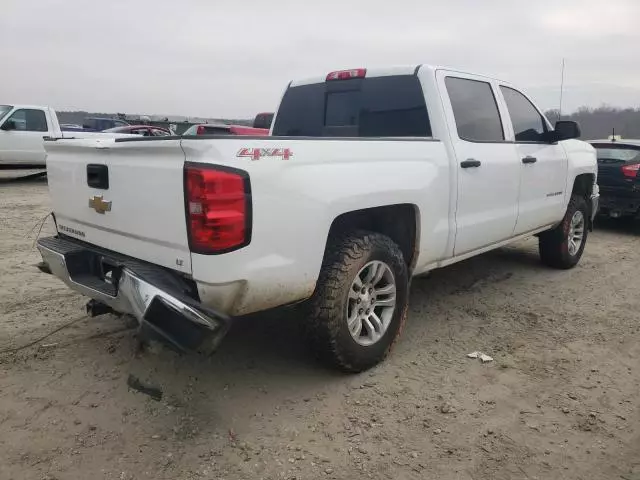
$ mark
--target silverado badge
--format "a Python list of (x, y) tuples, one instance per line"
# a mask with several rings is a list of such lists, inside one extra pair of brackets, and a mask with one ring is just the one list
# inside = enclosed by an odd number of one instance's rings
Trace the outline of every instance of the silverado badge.
[(88, 203), (90, 208), (94, 209), (97, 213), (102, 214), (106, 212), (111, 211), (111, 207), (112, 201), (104, 201), (104, 200), (102, 195), (97, 195), (90, 198)]

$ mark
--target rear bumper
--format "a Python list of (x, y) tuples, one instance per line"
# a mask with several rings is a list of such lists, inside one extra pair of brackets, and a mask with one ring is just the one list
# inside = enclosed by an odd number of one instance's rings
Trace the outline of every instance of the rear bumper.
[(617, 188), (613, 189), (606, 188), (601, 190), (600, 205), (600, 213), (615, 217), (626, 216), (640, 216), (640, 191), (634, 188), (622, 189)]
[(191, 293), (192, 287), (184, 280), (161, 268), (134, 260), (87, 244), (59, 237), (47, 237), (38, 240), (37, 246), (51, 273), (60, 279), (72, 289), (94, 300), (106, 305), (116, 312), (133, 315), (140, 323), (141, 337), (159, 340), (181, 351), (196, 351), (208, 354), (212, 353), (229, 329), (230, 318), (201, 304)]

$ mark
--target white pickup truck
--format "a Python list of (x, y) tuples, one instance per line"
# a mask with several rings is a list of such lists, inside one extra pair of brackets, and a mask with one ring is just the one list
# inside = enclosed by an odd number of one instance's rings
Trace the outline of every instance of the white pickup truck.
[(291, 82), (285, 92), (268, 137), (169, 137), (103, 140), (59, 140), (46, 142), (50, 194), (58, 235), (38, 240), (43, 270), (53, 273), (75, 290), (92, 298), (87, 307), (92, 314), (114, 311), (137, 316), (143, 336), (152, 335), (185, 350), (211, 351), (223, 336), (233, 317), (291, 304), (301, 304), (301, 322), (315, 351), (332, 365), (346, 371), (362, 371), (383, 360), (399, 334), (407, 314), (410, 278), (536, 234), (543, 263), (566, 270), (576, 265), (582, 255), (598, 202), (596, 153), (589, 144), (575, 139), (580, 131), (574, 122), (557, 122), (554, 129), (530, 99), (509, 83), (483, 76), (424, 65), (378, 69), (355, 69)]
[(109, 138), (128, 137), (132, 135), (126, 134), (88, 132), (62, 132), (58, 120), (55, 110), (46, 106), (18, 105), (0, 105), (0, 169), (45, 169), (46, 154), (43, 143), (43, 139), (48, 137), (57, 138), (67, 137), (72, 138)]

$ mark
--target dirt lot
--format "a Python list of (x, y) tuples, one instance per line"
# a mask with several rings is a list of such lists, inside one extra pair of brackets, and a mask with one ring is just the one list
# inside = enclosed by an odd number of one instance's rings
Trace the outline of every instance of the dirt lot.
[[(298, 336), (295, 316), (287, 314), (241, 320), (213, 358), (180, 357), (162, 348), (137, 354), (134, 332), (119, 318), (87, 319), (83, 314), (84, 300), (32, 266), (40, 259), (33, 247), (37, 223), (49, 212), (45, 182), (0, 183), (0, 479), (295, 479), (640, 479), (640, 412), (638, 408), (640, 353), (640, 228), (604, 224), (590, 238), (582, 263), (573, 271), (559, 272), (539, 266), (534, 240), (468, 261), (413, 282), (409, 324), (391, 357), (383, 365), (359, 376), (343, 376), (323, 369), (310, 359)], [(126, 387), (129, 374), (162, 388), (161, 402)], [(486, 365), (465, 356), (478, 349), (496, 358)], [(27, 348), (7, 353), (73, 321), (71, 325)], [(43, 235), (52, 232), (52, 224), (45, 224)]]

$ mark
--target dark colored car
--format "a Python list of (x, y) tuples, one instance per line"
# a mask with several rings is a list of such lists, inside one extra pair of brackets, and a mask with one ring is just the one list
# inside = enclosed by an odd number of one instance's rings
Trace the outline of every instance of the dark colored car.
[(183, 136), (212, 135), (238, 135), (261, 136), (266, 136), (270, 133), (268, 129), (234, 125), (212, 124), (201, 124), (199, 125), (193, 125), (186, 130), (183, 134)]
[(89, 117), (84, 119), (82, 127), (86, 131), (102, 131), (116, 127), (125, 126), (130, 125), (125, 121), (121, 120), (112, 118), (107, 118)]
[(600, 191), (600, 213), (614, 218), (625, 217), (631, 217), (640, 218), (640, 140), (597, 140), (589, 142), (596, 148), (598, 165), (598, 183)]
[(122, 133), (135, 134), (145, 136), (168, 136), (172, 135), (171, 131), (167, 129), (150, 125), (128, 125), (111, 128), (103, 131), (105, 132), (118, 133)]
[(274, 113), (260, 113), (256, 115), (253, 124), (253, 128), (259, 128), (270, 129), (274, 117)]

